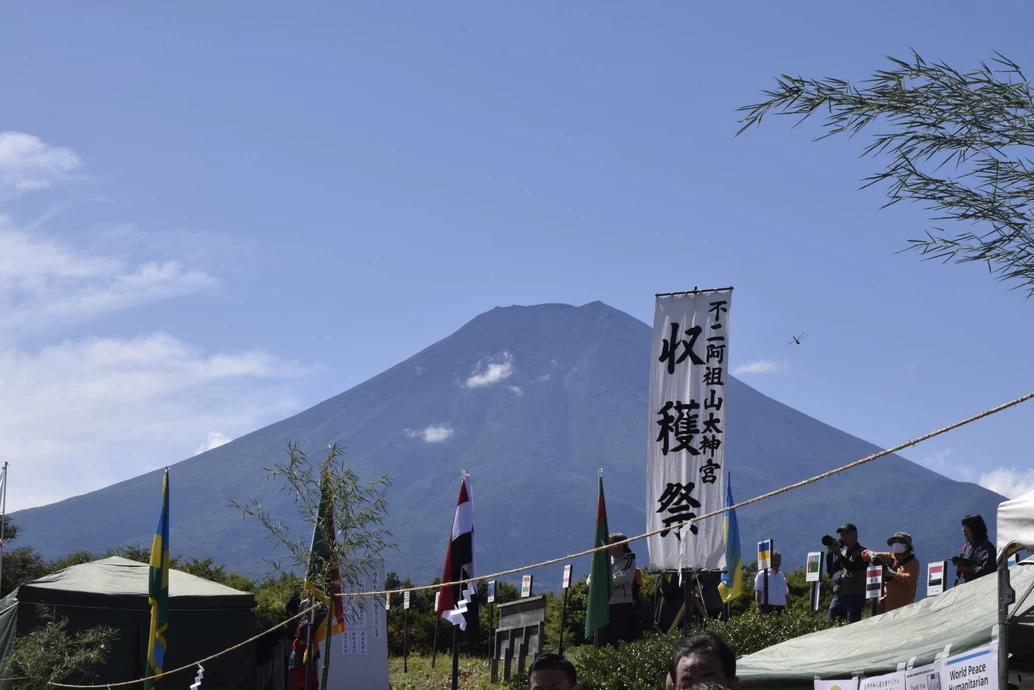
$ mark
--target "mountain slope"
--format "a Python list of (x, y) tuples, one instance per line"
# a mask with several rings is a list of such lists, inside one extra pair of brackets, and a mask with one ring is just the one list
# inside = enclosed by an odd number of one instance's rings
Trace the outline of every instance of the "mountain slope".
[[(422, 582), (440, 573), (462, 468), (472, 474), (478, 570), (489, 573), (591, 547), (596, 497), (596, 469), (604, 467), (610, 525), (631, 535), (644, 532), (645, 456), (648, 428), (648, 366), (651, 332), (646, 324), (596, 301), (580, 307), (554, 304), (501, 308), (480, 315), (450, 336), (366, 382), (294, 416), (178, 464), (171, 469), (172, 551), (210, 557), (251, 574), (265, 573), (271, 548), (260, 528), (226, 506), (232, 500), (260, 499), (273, 514), (292, 524), (293, 506), (289, 497), (257, 482), (264, 468), (283, 458), (288, 441), (299, 441), (314, 459), (332, 442), (347, 446), (347, 458), (364, 479), (390, 474), (389, 521), (400, 551), (387, 554), (388, 567)], [(820, 537), (847, 520), (859, 525), (862, 543), (875, 546), (897, 530), (911, 532), (921, 559), (950, 557), (961, 545), (959, 518), (969, 512), (981, 512), (992, 526), (1000, 497), (976, 485), (954, 482), (895, 455), (748, 508), (740, 516), (744, 553), (748, 558), (758, 537), (772, 537), (789, 567), (803, 563), (805, 552), (819, 548)], [(727, 467), (732, 471), (735, 496), (740, 501), (873, 453), (876, 447), (791, 409), (732, 379), (726, 392), (729, 405)], [(157, 511), (159, 473), (152, 473), (83, 496), (15, 514), (26, 541), (51, 557), (83, 548), (99, 550), (123, 543), (149, 544)], [(559, 566), (535, 578), (546, 586), (559, 581)], [(640, 567), (647, 562), (645, 543), (638, 545)]]

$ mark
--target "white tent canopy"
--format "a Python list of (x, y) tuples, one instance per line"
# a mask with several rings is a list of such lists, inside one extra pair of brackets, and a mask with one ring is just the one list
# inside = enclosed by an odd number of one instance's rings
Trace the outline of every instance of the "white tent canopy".
[(1020, 550), (1034, 551), (1034, 490), (1012, 500), (1002, 502), (999, 506), (997, 516), (998, 559), (1004, 555), (1010, 557)]

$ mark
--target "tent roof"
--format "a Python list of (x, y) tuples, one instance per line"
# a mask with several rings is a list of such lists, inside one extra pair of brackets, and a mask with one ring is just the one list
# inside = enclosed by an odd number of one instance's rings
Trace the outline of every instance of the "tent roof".
[(1034, 490), (1011, 500), (1002, 502), (999, 506), (997, 516), (997, 530), (998, 556), (1007, 551), (1009, 556), (1013, 555), (1019, 548), (1034, 551)]
[[(67, 568), (21, 586), (16, 590), (19, 603), (43, 603), (57, 605), (105, 606), (131, 609), (148, 608), (149, 565), (118, 557), (112, 557)], [(169, 570), (169, 609), (210, 608), (254, 608), (254, 596), (177, 570)]]
[[(914, 657), (916, 666), (932, 663), (948, 644), (955, 653), (988, 644), (992, 637), (992, 629), (997, 623), (997, 577), (986, 576), (971, 583), (951, 589), (939, 596), (929, 597), (906, 607), (852, 624), (792, 639), (740, 659), (737, 665), (738, 675), (744, 687), (813, 687), (815, 677), (826, 679), (848, 678), (855, 674), (876, 675), (893, 672), (901, 662), (907, 662)], [(1033, 606), (1030, 597), (1023, 596), (1034, 584), (1034, 559), (1010, 568), (1011, 584), (1017, 592), (1018, 606), (1010, 614), (1020, 614), (1022, 625), (1010, 625), (1010, 645), (1014, 663), (1024, 665), (1034, 662), (1034, 629), (1023, 619)]]

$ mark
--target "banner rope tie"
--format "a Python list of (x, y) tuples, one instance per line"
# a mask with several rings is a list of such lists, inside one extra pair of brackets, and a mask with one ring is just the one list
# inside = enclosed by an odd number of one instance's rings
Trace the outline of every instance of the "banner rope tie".
[[(765, 500), (822, 480), (903, 450), (935, 437), (1016, 406), (1034, 398), (1034, 391), (1013, 400), (906, 442), (804, 480), (741, 502), (671, 526), (649, 532), (620, 541), (558, 558), (474, 578), (455, 581), (447, 584), (456, 586), (484, 580), (489, 580), (589, 555), (599, 551), (609, 550), (612, 546), (634, 542), (673, 529), (680, 529), (696, 522)], [(163, 672), (161, 677), (191, 669), (243, 647), (269, 634), (306, 615), (321, 605), (317, 604), (271, 628), (220, 652), (178, 668)], [(356, 597), (370, 597), (421, 591), (440, 590), (443, 585), (438, 584), (392, 590), (372, 591), (340, 594), (341, 598)], [(79, 685), (48, 682), (55, 687), (88, 690), (129, 686), (160, 677), (153, 676), (110, 684)]]

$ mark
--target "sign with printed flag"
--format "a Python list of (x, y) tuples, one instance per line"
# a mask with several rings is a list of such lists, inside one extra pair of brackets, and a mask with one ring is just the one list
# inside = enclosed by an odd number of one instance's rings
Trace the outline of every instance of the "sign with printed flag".
[(807, 556), (806, 578), (806, 582), (819, 582), (821, 578), (822, 560), (823, 557), (821, 552), (810, 552)]
[(150, 625), (147, 655), (145, 662), (145, 673), (144, 690), (152, 690), (162, 674), (164, 666), (164, 655), (167, 650), (166, 639), (168, 624), (170, 554), (169, 549), (169, 477), (166, 469), (163, 480), (162, 493), (162, 506), (153, 540), (149, 571), (149, 585)]
[(871, 565), (867, 568), (866, 591), (866, 600), (877, 599), (882, 595), (882, 567)]
[(934, 596), (942, 594), (945, 590), (945, 574), (947, 571), (947, 561), (928, 563), (927, 596)]
[(410, 609), (410, 592), (407, 590), (404, 594), (403, 608), (406, 610)]
[(533, 576), (531, 575), (523, 575), (522, 581), (521, 598), (527, 598), (531, 596)]
[(570, 585), (572, 570), (572, 565), (569, 564), (564, 566), (562, 585), (562, 590), (568, 589)]
[(725, 521), (721, 515), (679, 526), (701, 515), (722, 510), (725, 493), (727, 412), (725, 389), (728, 381), (729, 328), (731, 289), (660, 295), (656, 297), (651, 358), (646, 510), (650, 569), (655, 570), (721, 570), (727, 567), (723, 528)]
[(495, 600), (495, 596), (496, 582), (497, 581), (493, 580), (488, 582), (488, 587), (487, 602), (492, 604)]
[(771, 562), (772, 544), (771, 540), (766, 540), (758, 542), (758, 571), (760, 571), (771, 568)]
[(391, 606), (391, 593), (386, 594), (385, 603), (385, 609), (386, 611), (390, 610)]

